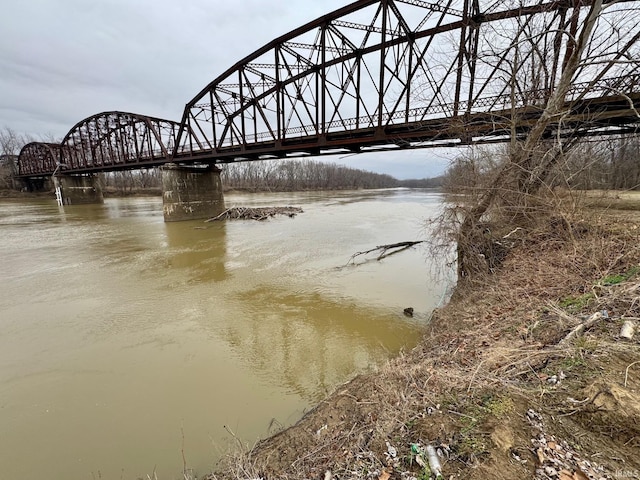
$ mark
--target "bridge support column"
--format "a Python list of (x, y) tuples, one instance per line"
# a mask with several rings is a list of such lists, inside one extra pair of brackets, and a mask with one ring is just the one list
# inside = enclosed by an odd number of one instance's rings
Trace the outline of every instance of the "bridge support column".
[(163, 204), (164, 222), (169, 222), (211, 218), (221, 213), (224, 209), (224, 201), (219, 169), (215, 166), (201, 167), (187, 167), (170, 163), (162, 166)]
[(99, 204), (104, 203), (103, 193), (100, 178), (96, 175), (79, 175), (75, 176), (67, 175), (54, 175), (53, 180), (57, 200), (59, 205), (94, 204)]

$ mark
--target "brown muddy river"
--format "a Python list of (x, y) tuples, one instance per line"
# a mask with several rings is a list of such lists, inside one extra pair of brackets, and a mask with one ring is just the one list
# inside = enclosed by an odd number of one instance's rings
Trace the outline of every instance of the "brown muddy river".
[[(180, 478), (184, 454), (188, 467), (201, 474), (213, 469), (235, 434), (247, 444), (295, 421), (332, 389), (359, 372), (370, 371), (418, 341), (431, 310), (443, 299), (453, 273), (446, 269), (435, 276), (445, 260), (435, 258), (422, 246), (379, 261), (343, 268), (353, 253), (387, 243), (427, 238), (424, 220), (437, 214), (443, 200), (439, 194), (416, 190), (390, 190), (369, 192), (227, 195), (226, 206), (301, 206), (305, 211), (294, 219), (280, 217), (263, 222), (163, 223), (160, 198), (108, 199), (104, 205), (58, 208), (53, 200), (1, 201), (0, 211), (0, 479), (134, 479), (155, 473), (162, 480)], [(412, 320), (401, 313), (406, 306), (416, 309)]]

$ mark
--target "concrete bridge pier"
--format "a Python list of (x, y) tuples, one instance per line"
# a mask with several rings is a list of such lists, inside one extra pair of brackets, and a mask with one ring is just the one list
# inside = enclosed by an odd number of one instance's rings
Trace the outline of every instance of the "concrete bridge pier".
[(221, 170), (213, 165), (200, 167), (194, 166), (183, 166), (172, 163), (167, 163), (162, 168), (163, 204), (164, 221), (169, 222), (202, 219), (211, 218), (221, 213), (225, 208), (220, 174)]
[(65, 205), (90, 204), (99, 204), (104, 203), (101, 181), (98, 175), (91, 174), (89, 175), (63, 175), (59, 174), (53, 176), (53, 182), (57, 201), (60, 206)]

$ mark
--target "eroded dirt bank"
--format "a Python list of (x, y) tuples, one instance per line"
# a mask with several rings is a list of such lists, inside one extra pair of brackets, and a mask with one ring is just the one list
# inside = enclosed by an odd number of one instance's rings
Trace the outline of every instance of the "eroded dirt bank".
[[(628, 319), (638, 327), (640, 312), (640, 216), (592, 212), (580, 218), (549, 218), (534, 230), (518, 232), (505, 241), (509, 253), (499, 271), (459, 287), (450, 304), (437, 312), (420, 346), (372, 374), (358, 377), (338, 389), (297, 424), (256, 446), (251, 452), (230, 457), (220, 472), (206, 478), (366, 479), (436, 478), (417, 456), (429, 444), (439, 452), (443, 478), (486, 479), (556, 479), (567, 480), (640, 478), (640, 332), (631, 339), (620, 338), (621, 328)], [(573, 330), (591, 319), (593, 324), (582, 332)]]

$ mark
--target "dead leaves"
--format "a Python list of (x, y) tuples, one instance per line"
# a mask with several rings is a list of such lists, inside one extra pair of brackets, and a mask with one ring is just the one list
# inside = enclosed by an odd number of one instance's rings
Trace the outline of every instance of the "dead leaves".
[(559, 473), (559, 479), (562, 480), (589, 480), (589, 478), (582, 471), (578, 470), (572, 473), (566, 470), (561, 470)]
[(378, 480), (389, 480), (393, 471), (394, 470), (387, 468), (389, 469), (384, 469), (381, 474), (378, 478)]

